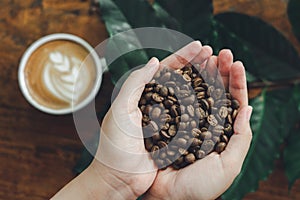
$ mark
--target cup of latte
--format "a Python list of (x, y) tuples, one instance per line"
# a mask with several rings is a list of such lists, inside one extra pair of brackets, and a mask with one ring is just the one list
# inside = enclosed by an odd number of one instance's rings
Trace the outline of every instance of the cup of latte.
[(28, 102), (41, 111), (51, 114), (66, 114), (74, 112), (82, 108), (94, 99), (100, 87), (103, 69), (100, 58), (91, 46), (84, 40), (74, 35), (61, 33), (48, 35), (34, 42), (25, 52), (20, 62), (18, 74), (19, 84), (22, 92)]

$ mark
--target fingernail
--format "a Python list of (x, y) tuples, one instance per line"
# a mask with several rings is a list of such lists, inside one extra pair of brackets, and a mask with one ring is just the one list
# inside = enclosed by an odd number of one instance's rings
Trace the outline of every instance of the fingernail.
[(156, 57), (152, 57), (147, 64), (147, 66), (149, 70), (151, 73), (157, 70), (157, 67), (154, 66), (158, 65), (157, 60), (157, 58)]
[(250, 120), (253, 109), (252, 106), (248, 106), (248, 107), (246, 118), (248, 122)]

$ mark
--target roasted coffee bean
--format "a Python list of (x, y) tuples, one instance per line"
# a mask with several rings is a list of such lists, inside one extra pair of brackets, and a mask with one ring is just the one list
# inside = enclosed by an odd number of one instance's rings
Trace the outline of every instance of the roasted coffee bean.
[(182, 98), (182, 103), (185, 105), (189, 105), (194, 103), (195, 99), (195, 97), (196, 96), (192, 95), (188, 97), (187, 97), (183, 99)]
[(164, 148), (168, 146), (168, 144), (167, 143), (163, 141), (159, 141), (158, 143), (157, 141), (157, 145), (161, 148)]
[(152, 96), (152, 98), (155, 102), (160, 103), (165, 99), (157, 93), (153, 93)]
[(218, 113), (220, 117), (225, 119), (227, 117), (228, 113), (228, 111), (227, 107), (222, 106), (222, 108), (221, 106)]
[(201, 150), (199, 150), (196, 152), (196, 156), (199, 160), (200, 159), (204, 158), (206, 154), (205, 151)]
[(183, 74), (183, 79), (188, 82), (190, 82), (192, 80), (190, 76), (188, 75), (190, 74)]
[(188, 107), (187, 105), (187, 111), (190, 116), (193, 117), (195, 116), (195, 112), (194, 107), (193, 105), (189, 105)]
[(211, 86), (209, 86), (206, 92), (207, 96), (211, 97), (213, 92), (214, 92), (215, 88), (213, 85)]
[(153, 143), (152, 138), (145, 138), (145, 143), (144, 141), (146, 149), (149, 151), (152, 149), (153, 145)]
[(185, 114), (181, 115), (181, 121), (184, 122), (188, 122), (189, 120), (190, 119), (188, 114)]
[(199, 135), (202, 140), (209, 139), (211, 139), (212, 135), (213, 134), (209, 131), (203, 131), (205, 132), (201, 132), (200, 135)]
[(239, 105), (240, 106), (238, 101), (236, 100), (232, 100), (231, 103), (231, 107), (234, 109), (239, 109)]
[(157, 158), (159, 155), (159, 147), (156, 145), (152, 147), (151, 150), (151, 155), (153, 158)]
[(186, 65), (184, 68), (173, 71), (168, 68), (164, 68), (154, 75), (154, 79), (149, 82), (145, 87), (138, 105), (142, 113), (142, 122), (144, 137), (145, 149), (150, 152), (153, 159), (158, 167), (163, 169), (171, 165), (176, 169), (182, 168), (194, 162), (198, 159), (202, 159), (208, 154), (213, 151), (220, 153), (224, 150), (229, 140), (233, 133), (233, 124), (238, 112), (239, 106), (239, 102), (231, 97), (230, 93), (225, 93), (221, 80), (216, 77), (212, 77), (205, 69), (200, 73), (191, 65)]
[(190, 163), (196, 162), (195, 161), (196, 159), (193, 153), (189, 153), (189, 154), (185, 156), (185, 162)]
[(203, 81), (203, 79), (199, 77), (195, 77), (193, 81), (193, 85), (195, 88), (199, 86)]
[(178, 146), (182, 147), (186, 146), (187, 142), (187, 140), (183, 138), (178, 138), (177, 143)]
[(201, 149), (205, 151), (206, 153), (210, 153), (213, 149), (215, 144), (212, 140), (208, 139), (210, 140), (204, 140), (202, 144)]
[(198, 107), (197, 109), (196, 107), (195, 114), (198, 119), (204, 119), (207, 115), (206, 111), (203, 111), (205, 110), (200, 107)]
[(168, 99), (167, 99), (163, 101), (163, 105), (167, 108), (170, 108), (173, 104), (174, 106), (174, 102), (172, 100)]
[(177, 129), (176, 131), (176, 126), (175, 125), (171, 125), (168, 131), (168, 134), (173, 137), (174, 136), (176, 135)]
[(207, 122), (212, 126), (216, 126), (218, 123), (218, 122), (215, 116), (211, 114), (211, 116), (210, 114), (207, 118)]
[(209, 110), (210, 109), (208, 101), (205, 99), (201, 99), (200, 104), (202, 109), (203, 108), (205, 110)]
[(220, 153), (224, 151), (226, 146), (226, 143), (225, 142), (221, 142), (217, 144), (215, 149), (217, 153)]
[(198, 138), (200, 136), (201, 132), (198, 128), (194, 128), (193, 130), (192, 128), (192, 133), (193, 137)]
[(159, 92), (161, 96), (165, 97), (168, 96), (168, 92), (169, 92), (167, 87), (163, 86), (164, 87), (161, 87)]
[(218, 88), (213, 91), (212, 96), (215, 100), (221, 99), (224, 93), (224, 91), (222, 89)]
[(172, 137), (166, 132), (168, 131), (161, 130), (160, 133), (164, 138), (169, 139)]
[(197, 127), (198, 125), (196, 121), (194, 120), (192, 120), (189, 125), (189, 128), (192, 129)]
[(171, 76), (171, 72), (167, 72), (163, 74), (160, 79), (160, 82), (163, 84), (170, 80)]
[(151, 119), (158, 119), (160, 117), (161, 113), (161, 109), (158, 107), (154, 107), (151, 112)]
[(226, 143), (227, 145), (228, 141), (228, 137), (227, 136), (223, 134), (223, 135), (220, 136), (220, 139), (221, 141)]
[(235, 119), (237, 115), (238, 111), (235, 109), (234, 111), (233, 109), (232, 115), (231, 115), (233, 120), (235, 120)]

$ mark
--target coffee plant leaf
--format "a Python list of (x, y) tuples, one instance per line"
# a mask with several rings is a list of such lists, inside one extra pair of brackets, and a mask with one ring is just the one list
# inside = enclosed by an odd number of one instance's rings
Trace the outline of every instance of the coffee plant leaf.
[(286, 119), (290, 122), (290, 126), (289, 135), (286, 140), (285, 146), (283, 154), (283, 158), (285, 169), (285, 173), (288, 179), (289, 183), (289, 189), (291, 189), (295, 181), (300, 178), (300, 156), (298, 148), (299, 148), (300, 144), (300, 126), (299, 128), (300, 122), (300, 90), (299, 85), (297, 85), (294, 90), (294, 96), (293, 100), (295, 101), (295, 105), (293, 109), (290, 110)]
[(289, 0), (287, 11), (287, 12), (289, 19), (290, 22), (292, 26), (292, 29), (294, 33), (298, 40), (299, 42), (300, 40), (300, 23), (299, 25), (300, 17), (300, 11), (299, 13), (300, 7), (300, 0)]
[(215, 18), (215, 31), (211, 40), (216, 49), (221, 48), (229, 48), (233, 51), (235, 58), (243, 61), (248, 72), (264, 81), (274, 81), (282, 79), (289, 79), (300, 75), (300, 59), (298, 53), (290, 42), (278, 31), (275, 28), (258, 18), (238, 13), (229, 12), (216, 15)]
[[(148, 61), (148, 57), (145, 51), (141, 49), (141, 45), (135, 34), (131, 32), (128, 34), (117, 34), (122, 32), (127, 31), (133, 28), (128, 19), (123, 13), (119, 6), (115, 2), (111, 0), (100, 0), (99, 2), (102, 16), (101, 16), (104, 21), (107, 30), (110, 37), (113, 37), (107, 42), (107, 46), (105, 50), (105, 56), (107, 63), (110, 63), (108, 68), (112, 75), (112, 80), (115, 84), (119, 78), (133, 67), (131, 66), (138, 66), (144, 64)], [(141, 7), (136, 11), (144, 12), (140, 9), (145, 8), (141, 5), (145, 5), (141, 1), (126, 1), (127, 6), (126, 7), (127, 9), (131, 8), (132, 9), (137, 6), (132, 7), (134, 2), (135, 2)], [(110, 55), (122, 55), (124, 56), (120, 56), (116, 59)], [(125, 1), (115, 1), (122, 5)], [(123, 52), (130, 52), (125, 54), (123, 55)], [(125, 12), (128, 14), (131, 12)]]
[(259, 181), (265, 180), (272, 171), (274, 167), (274, 162), (276, 158), (279, 158), (280, 153), (280, 149), (279, 147), (283, 142), (288, 133), (285, 129), (291, 124), (285, 119), (286, 115), (289, 111), (287, 111), (296, 105), (292, 102), (288, 102), (285, 106), (282, 106), (288, 97), (292, 97), (292, 90), (284, 90), (263, 92), (262, 94), (250, 101), (250, 104), (253, 108), (253, 113), (250, 121), (253, 134), (252, 144), (251, 145), (243, 166), (241, 172), (227, 191), (222, 195), (222, 199), (227, 200), (235, 200), (242, 199), (244, 195), (257, 189)]

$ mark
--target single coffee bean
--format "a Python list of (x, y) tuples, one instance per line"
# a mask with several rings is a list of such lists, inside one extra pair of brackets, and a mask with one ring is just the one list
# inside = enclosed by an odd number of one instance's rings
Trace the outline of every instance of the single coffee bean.
[(221, 118), (225, 119), (226, 118), (228, 114), (228, 110), (227, 107), (222, 106), (222, 108), (221, 106), (218, 113)]
[(215, 144), (212, 140), (204, 140), (202, 144), (201, 149), (205, 151), (206, 153), (210, 153), (213, 149)]
[(167, 99), (163, 101), (163, 105), (167, 108), (170, 108), (173, 104), (174, 106), (174, 102), (172, 100), (168, 99)]
[(227, 136), (223, 134), (223, 135), (220, 136), (220, 140), (223, 142), (227, 144), (228, 142), (228, 137)]
[(187, 97), (182, 100), (182, 102), (184, 105), (188, 105), (193, 104), (195, 100), (195, 96), (194, 95), (190, 95), (192, 96)]
[(169, 139), (172, 137), (166, 132), (168, 131), (160, 130), (160, 133), (164, 138)]
[(152, 147), (153, 147), (153, 143), (152, 138), (146, 138), (144, 142), (145, 144), (146, 149), (149, 151), (151, 151)]
[(190, 121), (188, 120), (190, 119), (188, 114), (183, 114), (181, 117), (181, 121), (186, 122)]
[(204, 140), (207, 139), (205, 140), (210, 139), (211, 139), (212, 135), (213, 134), (209, 131), (203, 131), (205, 132), (201, 132), (200, 135), (200, 139)]
[(190, 116), (193, 117), (195, 116), (195, 112), (194, 107), (193, 105), (189, 105), (188, 107), (187, 105), (187, 111)]
[(235, 109), (234, 111), (233, 109), (232, 115), (231, 115), (233, 120), (235, 120), (236, 117), (238, 113), (239, 112)]
[(185, 162), (190, 163), (191, 163), (195, 162), (196, 158), (195, 158), (194, 154), (190, 153), (189, 154), (185, 156)]
[(153, 93), (152, 96), (152, 98), (155, 102), (160, 103), (165, 99), (157, 93)]
[(239, 110), (239, 106), (240, 106), (238, 101), (234, 99), (234, 100), (231, 101), (231, 106), (232, 108), (237, 110), (238, 108)]
[(167, 72), (163, 74), (160, 79), (160, 82), (163, 84), (170, 80), (171, 76), (171, 72)]
[(168, 146), (168, 144), (167, 143), (163, 141), (159, 141), (157, 144), (160, 148), (164, 148)]
[(183, 74), (183, 79), (188, 82), (190, 82), (192, 80), (190, 76), (188, 75), (190, 74)]
[(212, 97), (209, 97), (209, 99), (208, 97), (206, 101), (208, 102), (210, 108), (212, 108), (214, 105), (214, 99)]
[(209, 115), (207, 118), (207, 122), (212, 126), (216, 126), (218, 123), (218, 122), (215, 116), (213, 115)]
[(205, 151), (201, 150), (199, 150), (196, 152), (196, 156), (199, 160), (200, 159), (204, 158), (206, 154)]
[(215, 149), (217, 153), (220, 153), (224, 151), (226, 146), (226, 143), (225, 142), (221, 142), (217, 144)]
[(160, 117), (161, 113), (161, 109), (158, 107), (154, 107), (152, 110), (151, 114), (151, 118), (154, 119), (158, 119)]
[(165, 97), (168, 96), (168, 92), (169, 92), (167, 87), (166, 86), (162, 86), (164, 87), (161, 87), (159, 92), (161, 96)]
[(189, 128), (192, 129), (198, 127), (198, 125), (196, 121), (194, 120), (192, 120), (189, 125)]
[(199, 77), (195, 77), (194, 82), (193, 80), (193, 85), (195, 88), (199, 86), (203, 81), (203, 79)]
[(198, 128), (194, 128), (193, 130), (192, 128), (192, 133), (193, 137), (197, 137), (196, 138), (200, 136), (201, 132)]
[(222, 89), (218, 88), (214, 90), (212, 94), (212, 96), (215, 100), (219, 100), (218, 99), (222, 98), (222, 97), (224, 93), (224, 91)]
[(196, 95), (198, 100), (204, 99), (205, 97), (205, 91), (200, 91), (202, 92), (198, 92), (197, 95)]
[(174, 136), (176, 135), (177, 129), (176, 131), (176, 126), (175, 125), (171, 125), (168, 131), (168, 134), (173, 137)]
[(170, 115), (168, 114), (163, 114), (161, 115), (160, 116), (160, 122), (163, 123), (167, 123), (171, 121), (172, 119)]
[(207, 95), (207, 96), (211, 97), (213, 92), (214, 92), (215, 88), (214, 86), (209, 86), (206, 93)]
[(181, 147), (185, 147), (187, 143), (187, 140), (183, 138), (178, 138), (177, 141), (177, 145)]
[(159, 147), (156, 145), (154, 145), (151, 149), (151, 155), (153, 158), (157, 158), (159, 155)]

